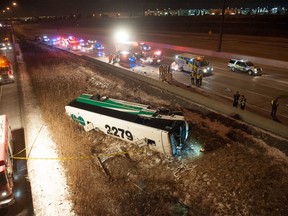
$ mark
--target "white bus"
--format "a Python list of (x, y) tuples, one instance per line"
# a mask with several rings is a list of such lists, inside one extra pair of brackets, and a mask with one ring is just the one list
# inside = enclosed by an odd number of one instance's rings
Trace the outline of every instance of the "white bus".
[(168, 110), (161, 109), (155, 110), (152, 109), (147, 105), (105, 97), (101, 97), (98, 95), (82, 94), (74, 100), (69, 103), (65, 108), (67, 114), (74, 120), (83, 126), (86, 131), (96, 129), (108, 134), (124, 140), (130, 142), (136, 143), (140, 146), (147, 145), (151, 148), (166, 155), (173, 156), (179, 155), (186, 147), (186, 140), (188, 136), (188, 132), (189, 126), (180, 112), (172, 113)]

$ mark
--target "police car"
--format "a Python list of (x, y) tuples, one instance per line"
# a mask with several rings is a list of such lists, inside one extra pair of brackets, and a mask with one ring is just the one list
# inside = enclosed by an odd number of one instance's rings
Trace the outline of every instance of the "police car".
[(228, 68), (233, 72), (241, 72), (248, 73), (250, 75), (258, 76), (262, 75), (262, 68), (258, 67), (260, 66), (255, 66), (251, 61), (240, 59), (231, 59), (228, 64)]

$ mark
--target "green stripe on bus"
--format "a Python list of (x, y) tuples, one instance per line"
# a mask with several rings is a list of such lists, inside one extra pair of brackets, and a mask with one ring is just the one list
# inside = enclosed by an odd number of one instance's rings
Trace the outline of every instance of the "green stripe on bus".
[(104, 101), (99, 101), (91, 99), (90, 100), (91, 95), (86, 95), (80, 95), (76, 100), (79, 102), (92, 105), (95, 106), (111, 109), (117, 109), (122, 111), (123, 112), (132, 113), (130, 114), (135, 114), (140, 115), (138, 114), (145, 115), (149, 115), (151, 116), (156, 112), (152, 111), (146, 110), (142, 107), (127, 105), (113, 101), (108, 99), (103, 102)]

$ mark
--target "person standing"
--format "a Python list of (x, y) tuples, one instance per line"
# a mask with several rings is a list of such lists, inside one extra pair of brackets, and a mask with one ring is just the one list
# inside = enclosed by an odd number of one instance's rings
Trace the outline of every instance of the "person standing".
[(16, 58), (18, 63), (22, 63), (21, 54), (19, 50), (16, 50)]
[(196, 86), (199, 87), (200, 87), (200, 74), (198, 71), (196, 74)]
[(243, 94), (240, 99), (240, 107), (243, 111), (245, 109), (246, 103), (246, 98)]
[(272, 115), (273, 120), (277, 119), (276, 114), (278, 106), (279, 106), (278, 97), (274, 97), (276, 98), (272, 99), (271, 104), (271, 109), (272, 107), (271, 113), (271, 117)]
[(202, 86), (203, 73), (201, 72), (198, 73), (200, 74), (199, 81), (199, 86)]
[(234, 94), (233, 99), (234, 97), (233, 103), (233, 107), (236, 107), (237, 109), (238, 105), (238, 104), (240, 96), (239, 92), (238, 91)]
[(110, 64), (112, 60), (112, 54), (109, 53), (108, 58), (108, 63)]
[(191, 80), (191, 85), (195, 85), (195, 73), (193, 70), (190, 75), (191, 77), (190, 76)]
[(162, 82), (163, 80), (163, 74), (164, 66), (161, 64), (160, 63), (159, 70), (159, 78)]

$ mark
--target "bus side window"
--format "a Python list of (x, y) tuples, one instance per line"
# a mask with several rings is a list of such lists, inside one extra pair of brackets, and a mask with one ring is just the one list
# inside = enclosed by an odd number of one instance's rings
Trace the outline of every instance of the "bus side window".
[(156, 146), (156, 144), (154, 140), (147, 139), (147, 143), (148, 145), (152, 145)]

